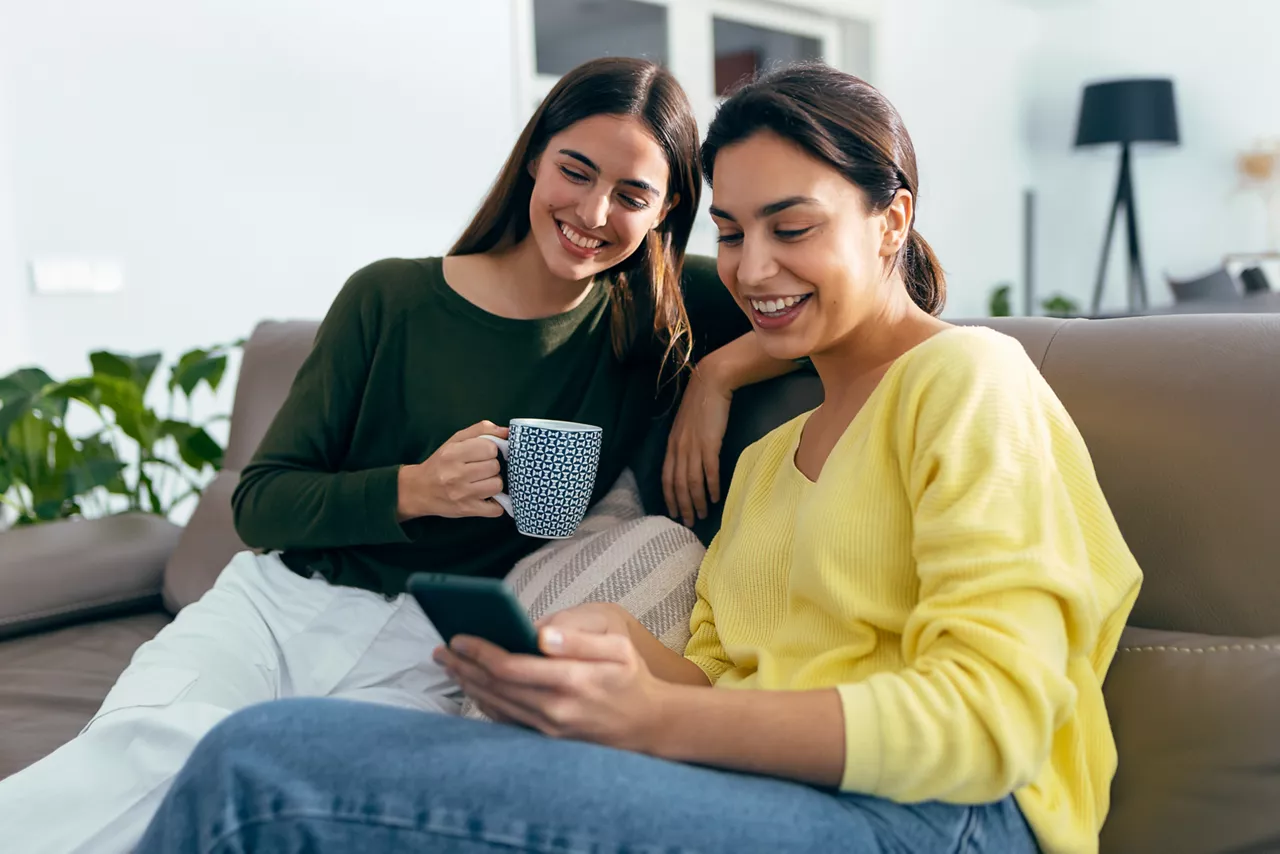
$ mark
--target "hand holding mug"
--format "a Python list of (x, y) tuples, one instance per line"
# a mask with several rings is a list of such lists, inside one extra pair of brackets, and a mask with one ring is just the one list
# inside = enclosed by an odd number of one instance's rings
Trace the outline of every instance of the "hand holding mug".
[(503, 509), (493, 498), (503, 490), (497, 446), (485, 436), (506, 440), (509, 430), (488, 421), (482, 421), (455, 434), (421, 464), (403, 466), (399, 472), (398, 516), (401, 521), (426, 516), (439, 516), (449, 518), (503, 516)]

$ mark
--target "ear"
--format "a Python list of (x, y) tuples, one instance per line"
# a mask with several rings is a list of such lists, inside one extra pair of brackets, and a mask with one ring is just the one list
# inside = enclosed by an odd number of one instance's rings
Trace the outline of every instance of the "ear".
[(650, 230), (656, 230), (660, 227), (671, 210), (679, 204), (681, 197), (679, 193), (674, 193), (670, 199), (666, 201), (660, 214)]
[(528, 163), (526, 168), (531, 178), (536, 179), (540, 163), (541, 155), (531, 159)]
[(908, 239), (914, 219), (914, 198), (909, 190), (899, 189), (891, 202), (881, 215), (882, 227), (882, 242), (880, 252), (882, 257), (892, 257), (897, 255)]

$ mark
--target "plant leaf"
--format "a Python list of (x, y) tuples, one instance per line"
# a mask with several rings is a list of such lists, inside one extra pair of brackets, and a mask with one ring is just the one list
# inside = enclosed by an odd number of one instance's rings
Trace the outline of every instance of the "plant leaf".
[(138, 443), (146, 454), (150, 453), (156, 441), (160, 438), (158, 416), (144, 405), (141, 390), (131, 381), (104, 374), (95, 374), (93, 380), (99, 389), (103, 405), (113, 412), (117, 424), (126, 435)]
[(137, 372), (136, 378), (144, 392), (149, 386), (151, 381), (162, 358), (162, 354), (158, 352), (148, 354), (138, 357), (135, 361), (135, 365)]
[(93, 377), (82, 377), (55, 384), (45, 390), (44, 395), (50, 399), (75, 400), (85, 403), (96, 410), (101, 404), (101, 392)]
[(161, 426), (161, 434), (173, 437), (178, 447), (179, 453), (184, 463), (197, 472), (203, 471), (206, 466), (211, 466), (216, 470), (221, 467), (223, 448), (201, 427), (185, 422), (174, 420), (165, 420)]
[(228, 360), (226, 355), (211, 354), (203, 350), (195, 350), (184, 355), (174, 369), (170, 382), (170, 391), (175, 387), (180, 387), (186, 396), (190, 397), (201, 381), (205, 382), (211, 392), (216, 392), (226, 371)]
[(29, 413), (34, 399), (28, 396), (12, 399), (0, 408), (0, 447), (11, 442), (10, 435), (11, 428), (21, 419)]
[(140, 493), (141, 487), (145, 486), (149, 504), (150, 512), (159, 515), (165, 515), (160, 500), (153, 483), (148, 475), (140, 469), (139, 473)]
[(90, 354), (90, 361), (95, 375), (102, 375), (129, 381), (138, 389), (140, 396), (144, 396), (154, 373), (161, 359), (161, 353), (152, 353), (137, 357), (106, 351), (96, 351)]
[(22, 396), (37, 396), (47, 386), (52, 385), (53, 381), (46, 372), (38, 368), (22, 368), (0, 379), (0, 405), (6, 404), (12, 399)]
[(129, 357), (105, 351), (95, 351), (90, 354), (90, 362), (93, 370), (93, 374), (114, 377), (120, 379), (133, 381), (134, 375), (134, 370)]

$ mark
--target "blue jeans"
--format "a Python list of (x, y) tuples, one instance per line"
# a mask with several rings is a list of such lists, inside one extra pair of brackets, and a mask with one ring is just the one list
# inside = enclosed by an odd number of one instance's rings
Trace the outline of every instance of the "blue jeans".
[(833, 793), (797, 783), (682, 764), (583, 743), (550, 739), (522, 729), (377, 705), (329, 699), (278, 700), (236, 713), (207, 734), (181, 772), (137, 849), (138, 854), (284, 852), (382, 854), (386, 852), (617, 852), (623, 854), (694, 852), (912, 852), (1036, 852), (1035, 841), (1012, 797), (990, 805), (898, 804), (877, 798)]

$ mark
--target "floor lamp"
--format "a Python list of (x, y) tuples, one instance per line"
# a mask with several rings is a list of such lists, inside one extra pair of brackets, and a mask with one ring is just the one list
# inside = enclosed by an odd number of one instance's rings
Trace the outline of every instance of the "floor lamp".
[(1135, 312), (1147, 306), (1147, 293), (1137, 223), (1131, 161), (1131, 145), (1138, 142), (1179, 143), (1179, 136), (1173, 82), (1167, 79), (1128, 79), (1090, 84), (1084, 90), (1075, 145), (1081, 147), (1111, 143), (1121, 143), (1121, 163), (1114, 200), (1107, 225), (1092, 302), (1092, 315), (1099, 314), (1115, 223), (1121, 207), (1125, 209), (1128, 247), (1128, 307)]

